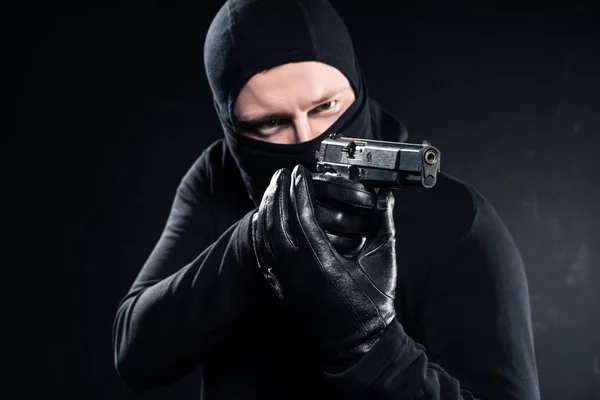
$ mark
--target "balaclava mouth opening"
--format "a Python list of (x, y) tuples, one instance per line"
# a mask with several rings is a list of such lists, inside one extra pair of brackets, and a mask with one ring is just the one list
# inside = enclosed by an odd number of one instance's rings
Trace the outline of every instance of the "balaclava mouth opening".
[[(281, 168), (292, 169), (299, 164), (314, 172), (316, 168), (315, 152), (319, 149), (320, 142), (331, 133), (339, 133), (345, 136), (361, 138), (373, 138), (367, 89), (356, 60), (352, 42), (346, 27), (336, 10), (325, 0), (227, 0), (213, 20), (207, 34), (204, 50), (205, 69), (213, 95), (215, 107), (225, 134), (227, 147), (236, 162), (252, 201), (258, 206), (274, 172)], [(247, 137), (237, 131), (233, 113), (236, 98), (245, 83), (257, 73), (284, 64), (305, 61), (315, 61), (330, 65), (344, 74), (354, 90), (356, 99), (329, 129), (313, 140), (297, 144), (275, 144)]]

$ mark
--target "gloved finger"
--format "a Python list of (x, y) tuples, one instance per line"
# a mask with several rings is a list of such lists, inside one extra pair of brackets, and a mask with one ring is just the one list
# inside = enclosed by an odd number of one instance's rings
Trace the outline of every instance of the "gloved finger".
[(382, 189), (380, 192), (380, 196), (384, 199), (383, 203), (385, 207), (379, 211), (373, 214), (371, 221), (371, 232), (368, 237), (363, 253), (369, 252), (388, 243), (390, 240), (395, 239), (395, 234), (394, 211), (395, 199), (391, 190), (387, 189)]
[(315, 214), (318, 221), (326, 232), (342, 236), (365, 235), (367, 234), (370, 220), (369, 216), (356, 215), (356, 213), (352, 213), (332, 208), (329, 205), (320, 203), (317, 201), (314, 206)]
[(268, 220), (267, 229), (271, 237), (286, 240), (288, 245), (296, 248), (296, 242), (292, 235), (290, 225), (290, 215), (289, 211), (290, 197), (291, 175), (290, 171), (286, 169), (282, 169), (278, 171), (276, 179), (276, 187), (273, 196), (273, 208), (270, 219)]
[(291, 180), (290, 171), (286, 169), (279, 169), (273, 176), (270, 184), (265, 193), (266, 200), (265, 205), (268, 209), (265, 213), (265, 234), (270, 242), (274, 240), (287, 240), (289, 245), (295, 246), (295, 241), (293, 240), (289, 226), (289, 197)]
[(265, 191), (262, 197), (261, 202), (259, 205), (259, 213), (263, 214), (268, 213), (268, 209), (272, 203), (271, 199), (276, 190), (277, 186), (277, 182), (278, 176), (281, 172), (281, 170), (277, 170), (271, 177), (270, 182)]
[[(395, 200), (391, 191), (388, 190), (381, 195), (385, 195), (385, 208), (377, 213), (375, 219), (374, 224), (376, 230), (369, 236), (365, 245), (358, 258), (362, 270), (369, 278), (370, 283), (376, 287), (379, 292), (390, 298), (395, 297), (397, 271), (396, 266), (396, 250), (395, 227), (393, 213)], [(387, 324), (393, 316), (391, 309), (386, 318)]]
[[(264, 214), (254, 213), (252, 220), (252, 227), (253, 233), (252, 237), (253, 247), (259, 269), (266, 280), (275, 292), (276, 296), (281, 300), (283, 297), (283, 292), (279, 281), (272, 271), (272, 264), (267, 261), (273, 259), (273, 253), (269, 244), (268, 239), (265, 235), (265, 232), (263, 218)], [(270, 253), (268, 258), (265, 252)], [(263, 200), (267, 197), (263, 196)]]
[(359, 214), (369, 213), (375, 210), (377, 206), (377, 195), (374, 190), (359, 182), (342, 177), (328, 174), (312, 174), (314, 186), (314, 197), (318, 202), (326, 204), (338, 209)]
[(382, 231), (388, 235), (395, 236), (394, 210), (395, 202), (395, 198), (392, 191), (388, 189), (382, 189), (379, 194), (381, 196), (385, 196), (385, 202), (386, 206), (381, 215), (381, 227)]
[(278, 175), (282, 172), (278, 170), (273, 175), (268, 186), (263, 194), (256, 218), (253, 222), (253, 226), (255, 245), (257, 249), (257, 257), (262, 258), (262, 252), (267, 251), (272, 259), (274, 255), (272, 246), (269, 240), (270, 236), (268, 232), (268, 225), (269, 225), (274, 204), (273, 198), (277, 189), (277, 183)]
[(292, 208), (292, 213), (297, 224), (294, 228), (294, 236), (299, 239), (305, 239), (312, 248), (320, 253), (333, 251), (325, 233), (319, 224), (315, 214), (313, 199), (313, 188), (312, 175), (305, 167), (298, 165), (293, 169), (291, 177), (292, 181), (290, 193)]

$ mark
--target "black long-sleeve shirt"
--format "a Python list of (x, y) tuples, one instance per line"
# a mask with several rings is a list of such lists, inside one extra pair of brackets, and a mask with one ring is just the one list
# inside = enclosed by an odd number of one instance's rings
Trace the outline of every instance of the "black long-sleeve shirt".
[(249, 216), (253, 208), (224, 141), (220, 140), (205, 150), (180, 183), (164, 232), (118, 309), (113, 334), (116, 368), (124, 383), (133, 390), (143, 391), (172, 383), (202, 365), (203, 399), (298, 399), (330, 397), (409, 400), (414, 399), (467, 399), (514, 400), (539, 399), (539, 394), (526, 275), (520, 255), (510, 235), (491, 205), (473, 188), (443, 173), (432, 190), (414, 189), (396, 192), (395, 219), (397, 236), (398, 276), (396, 303), (397, 318), (377, 346), (354, 366), (338, 374), (325, 373), (314, 360), (311, 351), (275, 307), (259, 301), (250, 289), (234, 242), (247, 239)]

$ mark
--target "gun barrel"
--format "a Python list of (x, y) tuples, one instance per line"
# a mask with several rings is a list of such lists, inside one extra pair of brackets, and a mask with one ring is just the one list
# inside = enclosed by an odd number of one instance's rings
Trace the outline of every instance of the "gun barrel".
[(431, 189), (436, 183), (439, 170), (441, 157), (440, 151), (426, 142), (420, 144), (370, 140), (339, 136), (334, 134), (322, 141), (320, 148), (316, 153), (317, 165), (317, 171), (321, 173), (332, 173), (376, 187), (399, 188), (418, 185)]

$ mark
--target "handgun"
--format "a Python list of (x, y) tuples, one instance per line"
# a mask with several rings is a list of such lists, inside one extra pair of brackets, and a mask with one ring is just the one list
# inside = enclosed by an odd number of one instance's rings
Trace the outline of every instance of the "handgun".
[[(319, 174), (331, 174), (359, 182), (376, 192), (376, 210), (383, 210), (387, 207), (385, 191), (390, 190), (418, 187), (429, 189), (435, 186), (440, 168), (440, 151), (425, 140), (420, 144), (372, 140), (347, 137), (337, 134), (332, 134), (321, 142), (320, 148), (315, 154), (317, 163), (315, 171)], [(357, 218), (350, 218), (343, 231), (339, 230), (337, 220), (331, 221), (330, 213), (323, 211), (333, 204), (340, 206), (339, 201), (319, 193), (315, 208), (317, 219), (326, 232), (334, 247), (343, 254), (358, 254), (366, 240), (364, 232), (371, 219)]]
[(439, 150), (426, 141), (421, 144), (393, 142), (345, 137), (338, 134), (332, 134), (321, 142), (320, 149), (316, 152), (317, 172), (335, 174), (349, 179), (358, 181), (369, 187), (376, 188), (398, 189), (419, 186), (429, 189), (435, 186), (440, 168), (441, 155)]

